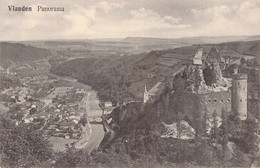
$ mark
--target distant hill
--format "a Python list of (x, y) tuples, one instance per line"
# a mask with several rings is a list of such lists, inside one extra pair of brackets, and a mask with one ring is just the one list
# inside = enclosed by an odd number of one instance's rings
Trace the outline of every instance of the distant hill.
[(251, 41), (237, 42), (227, 43), (230, 47), (231, 48), (236, 51), (242, 54), (255, 56), (260, 57), (260, 40), (256, 40), (258, 41)]
[[(141, 99), (145, 84), (149, 90), (154, 85), (159, 81), (163, 81), (167, 78), (172, 78), (172, 75), (182, 68), (185, 63), (190, 61), (192, 57), (195, 53), (198, 46), (194, 45), (192, 46), (187, 46), (173, 49), (163, 50), (157, 50), (146, 53), (139, 54), (128, 56), (85, 59), (77, 59), (66, 62), (52, 68), (51, 72), (58, 75), (65, 76), (71, 76), (86, 84), (90, 85), (93, 89), (98, 91), (98, 95), (103, 99), (110, 100), (116, 97), (120, 97), (121, 100)], [(260, 45), (260, 41), (251, 41), (247, 42), (233, 42), (216, 44), (215, 46), (221, 55), (226, 56), (237, 57), (238, 62), (241, 57), (254, 57), (260, 54), (259, 45)], [(209, 52), (213, 44), (204, 44), (200, 46), (204, 48), (203, 55), (206, 56)]]
[(189, 44), (189, 45), (196, 44), (205, 44), (209, 43), (213, 44), (226, 42), (241, 41), (247, 41), (260, 40), (260, 35), (255, 35), (257, 36), (221, 36), (203, 37), (204, 36), (197, 37), (193, 37), (175, 38), (158, 38), (140, 37), (128, 37), (123, 40), (123, 41), (127, 42), (152, 43), (170, 43)]
[(260, 35), (256, 35), (254, 36), (250, 36), (245, 39), (247, 41), (249, 41), (260, 40)]
[(29, 61), (34, 61), (38, 59), (44, 58), (50, 55), (50, 53), (48, 50), (44, 49), (42, 49), (30, 46), (31, 45), (26, 45), (17, 43), (13, 43), (1, 42), (0, 45), (0, 66), (5, 69), (14, 65), (15, 65), (28, 62)]

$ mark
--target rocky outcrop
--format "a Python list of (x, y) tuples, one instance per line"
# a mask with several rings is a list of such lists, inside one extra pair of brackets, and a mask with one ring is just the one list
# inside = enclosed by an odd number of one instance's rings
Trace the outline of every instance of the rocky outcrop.
[(188, 122), (181, 120), (178, 127), (178, 123), (166, 124), (163, 121), (162, 123), (166, 130), (166, 132), (162, 135), (160, 136), (163, 138), (176, 138), (184, 140), (190, 140), (195, 138), (195, 134), (196, 134), (194, 129), (190, 126)]
[(107, 115), (103, 115), (102, 120), (105, 132), (105, 137), (101, 143), (100, 148), (101, 149), (111, 148), (115, 142), (119, 139), (123, 139), (128, 142), (133, 141), (142, 141), (142, 139), (148, 139), (152, 136), (160, 136), (156, 134), (156, 126), (155, 128), (156, 123), (160, 122), (157, 111), (157, 103), (150, 104), (139, 102), (130, 102), (123, 105), (117, 107), (113, 110), (111, 114)]

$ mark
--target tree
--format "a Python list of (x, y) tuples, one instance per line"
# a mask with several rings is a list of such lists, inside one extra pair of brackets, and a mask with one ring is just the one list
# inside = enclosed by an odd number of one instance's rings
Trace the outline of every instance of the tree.
[(21, 124), (17, 126), (13, 120), (5, 116), (0, 116), (0, 151), (2, 154), (2, 163), (4, 167), (33, 167), (37, 166), (44, 167), (49, 167), (49, 164), (52, 157), (52, 151), (51, 146), (47, 140), (43, 136), (42, 132), (37, 129), (34, 125), (29, 125)]
[(222, 141), (223, 157), (224, 161), (226, 157), (226, 154), (225, 154), (227, 150), (228, 138), (228, 126), (227, 117), (227, 113), (223, 108), (222, 111), (222, 115), (221, 113), (222, 123), (222, 135), (223, 133)]
[(182, 116), (181, 112), (178, 112), (177, 115), (177, 138), (180, 139), (182, 130), (181, 126)]
[(209, 86), (212, 84), (213, 80), (210, 67), (208, 65), (204, 70), (203, 68), (203, 73), (206, 85), (210, 85)]
[(259, 68), (259, 63), (256, 59), (253, 63), (253, 67), (254, 69)]
[(214, 110), (213, 115), (213, 132), (212, 136), (213, 134), (213, 139), (218, 140), (219, 138), (218, 122), (217, 118), (217, 114), (216, 110)]
[(200, 87), (202, 83), (203, 85), (205, 81), (204, 80), (203, 73), (201, 67), (196, 66), (198, 67), (195, 68), (194, 75), (195, 76), (194, 83), (195, 90), (197, 93)]
[(256, 134), (258, 129), (259, 129), (255, 119), (248, 119), (246, 122), (246, 123), (245, 140), (247, 145), (247, 149), (250, 153), (254, 155), (257, 152), (259, 141), (257, 134)]
[(240, 60), (241, 65), (243, 66), (246, 62), (245, 58), (243, 56)]
[(208, 126), (209, 128), (208, 121), (209, 117), (208, 114), (208, 110), (205, 106), (205, 112), (203, 118), (203, 126), (204, 134), (205, 138), (207, 136)]
[(91, 159), (91, 158), (88, 153), (82, 150), (77, 150), (73, 147), (69, 147), (71, 148), (66, 148), (68, 149), (64, 152), (60, 152), (56, 153), (56, 161), (54, 165), (52, 166), (57, 167), (90, 167), (91, 161), (93, 165), (94, 163)]
[(224, 56), (224, 62), (227, 67), (228, 63), (229, 65), (231, 61), (231, 56)]

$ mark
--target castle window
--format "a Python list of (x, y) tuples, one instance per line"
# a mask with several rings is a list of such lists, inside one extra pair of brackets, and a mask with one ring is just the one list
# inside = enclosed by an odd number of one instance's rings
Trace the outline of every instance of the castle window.
[(242, 102), (242, 99), (240, 99), (240, 102)]
[(230, 102), (231, 101), (228, 97), (227, 101)]
[(216, 103), (217, 101), (215, 98), (214, 102)]
[(225, 101), (221, 100), (220, 99), (221, 103), (225, 103), (223, 102)]
[(211, 101), (212, 100), (208, 100), (209, 104)]

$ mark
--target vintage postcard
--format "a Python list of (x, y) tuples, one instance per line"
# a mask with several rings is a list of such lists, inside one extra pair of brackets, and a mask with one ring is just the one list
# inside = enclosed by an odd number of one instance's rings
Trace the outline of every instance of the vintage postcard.
[(7, 168), (64, 168), (165, 168), (236, 167), (260, 167), (260, 125), (260, 0), (78, 0), (0, 0), (0, 156), (0, 168)]

